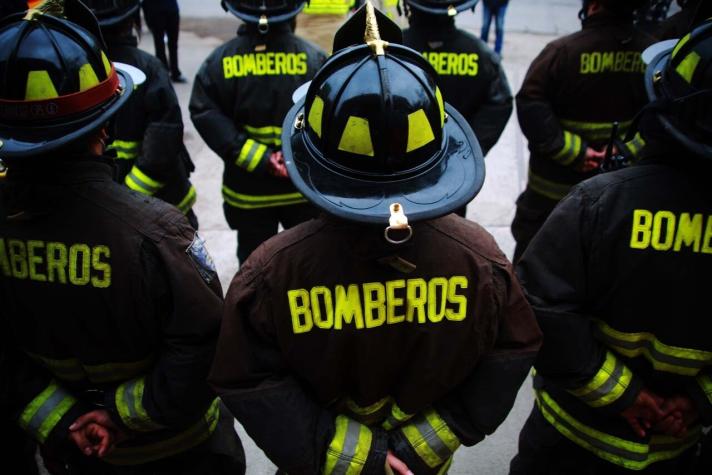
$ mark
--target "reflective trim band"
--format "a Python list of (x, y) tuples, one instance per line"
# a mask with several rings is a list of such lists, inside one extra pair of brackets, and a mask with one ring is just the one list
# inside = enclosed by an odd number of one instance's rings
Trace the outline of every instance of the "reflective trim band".
[(135, 164), (125, 179), (125, 184), (133, 190), (151, 196), (153, 195), (166, 185), (164, 183), (154, 180), (141, 171)]
[(53, 379), (48, 386), (25, 407), (19, 418), (19, 424), (24, 430), (32, 435), (35, 439), (41, 443), (45, 442), (51, 432), (65, 415), (77, 401), (69, 392), (58, 386)]
[(195, 187), (191, 185), (190, 189), (183, 199), (176, 205), (179, 210), (184, 214), (187, 214), (191, 209), (195, 203), (197, 199), (197, 193)]
[(91, 365), (81, 363), (79, 359), (75, 358), (61, 359), (53, 359), (31, 353), (26, 354), (52, 373), (55, 377), (61, 381), (70, 381), (75, 382), (85, 380), (85, 379), (93, 383), (106, 383), (124, 381), (144, 373), (153, 365), (154, 359), (152, 355), (144, 359), (130, 362), (115, 362)]
[(442, 467), (438, 470), (437, 475), (446, 475), (448, 472), (453, 462), (454, 457), (450, 457)]
[(254, 139), (259, 142), (277, 146), (281, 146), (281, 138), (282, 128), (278, 126), (253, 127), (245, 124), (244, 128), (247, 133)]
[(346, 405), (349, 410), (355, 414), (365, 416), (370, 415), (379, 411), (392, 399), (390, 397), (386, 397), (369, 406), (363, 407), (358, 405), (350, 398), (346, 400)]
[(410, 423), (400, 428), (400, 430), (423, 462), (431, 468), (434, 468), (446, 462), (460, 445), (460, 441), (447, 425), (438, 415), (434, 410), (429, 409), (422, 415), (418, 417)]
[(354, 0), (311, 0), (302, 11), (306, 14), (323, 14), (344, 15), (348, 13), (351, 8), (355, 3)]
[(334, 436), (327, 449), (325, 469), (323, 473), (327, 475), (334, 474), (346, 474), (348, 475), (361, 473), (369, 454), (372, 442), (372, 433), (368, 427), (340, 414), (335, 421), (335, 431)]
[(566, 130), (563, 131), (564, 141), (564, 145), (561, 150), (552, 157), (553, 160), (562, 164), (563, 165), (569, 165), (577, 158), (581, 151), (582, 147), (582, 141), (581, 137)]
[(157, 442), (135, 447), (124, 447), (118, 446), (107, 456), (103, 460), (112, 465), (137, 465), (165, 458), (185, 451), (205, 441), (214, 432), (220, 417), (219, 399), (215, 399), (209, 408), (197, 423), (186, 430), (170, 438)]
[(222, 186), (222, 190), (223, 198), (228, 205), (243, 209), (253, 209), (280, 206), (293, 205), (308, 202), (300, 193), (293, 193), (278, 195), (266, 195), (262, 196), (246, 195), (238, 193), (230, 189), (226, 186)]
[(382, 427), (386, 430), (391, 430), (402, 425), (405, 422), (412, 418), (415, 415), (413, 414), (406, 413), (400, 409), (398, 405), (394, 402), (391, 407), (391, 412), (387, 419), (382, 423)]
[(657, 339), (655, 335), (646, 332), (634, 333), (625, 333), (614, 329), (601, 321), (597, 321), (598, 336), (605, 344), (617, 352), (630, 358), (644, 356), (656, 370), (690, 376), (696, 376), (702, 368), (712, 365), (712, 352), (672, 346), (664, 344)]
[(546, 391), (536, 391), (536, 402), (544, 417), (564, 436), (573, 442), (603, 459), (620, 466), (633, 470), (641, 470), (655, 462), (676, 457), (695, 444), (701, 435), (701, 428), (697, 426), (688, 431), (688, 435), (682, 439), (666, 436), (653, 435), (648, 444), (637, 443), (604, 433), (580, 423), (558, 405)]
[(565, 197), (569, 192), (573, 185), (566, 184), (549, 181), (534, 173), (529, 168), (528, 181), (528, 188), (548, 198), (558, 201)]
[(139, 155), (142, 142), (138, 141), (130, 141), (114, 140), (107, 148), (107, 150), (116, 150), (116, 159), (136, 159)]
[(632, 379), (632, 373), (612, 352), (607, 351), (604, 363), (595, 376), (583, 387), (569, 391), (587, 404), (593, 407), (600, 407), (611, 404), (621, 397), (629, 385)]
[(636, 133), (634, 137), (630, 141), (625, 143), (625, 145), (628, 149), (630, 153), (633, 157), (637, 157), (640, 153), (646, 143), (640, 134), (641, 133)]
[(152, 420), (148, 415), (143, 404), (143, 398), (145, 383), (145, 378), (141, 377), (122, 384), (117, 389), (115, 395), (115, 402), (119, 415), (126, 426), (137, 431), (153, 431), (164, 427)]
[(712, 405), (712, 378), (708, 375), (698, 375), (696, 378), (697, 382), (707, 398)]
[(241, 150), (235, 163), (242, 168), (244, 168), (248, 171), (253, 171), (263, 159), (267, 150), (267, 146), (251, 139), (247, 139)]
[[(561, 119), (560, 123), (562, 127), (574, 133), (579, 135), (586, 140), (592, 142), (606, 142), (610, 141), (613, 126), (613, 122), (587, 122)], [(618, 138), (622, 138), (625, 134), (632, 123), (632, 120), (619, 122)]]

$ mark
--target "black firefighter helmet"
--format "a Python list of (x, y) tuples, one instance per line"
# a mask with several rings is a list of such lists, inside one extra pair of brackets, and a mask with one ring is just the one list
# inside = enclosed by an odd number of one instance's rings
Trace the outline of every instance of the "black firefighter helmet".
[(133, 88), (133, 82), (129, 73), (120, 69), (110, 62), (103, 50), (101, 40), (82, 27), (68, 20), (30, 9), (26, 14), (13, 15), (0, 22), (0, 89), (0, 157), (4, 160), (43, 154), (69, 144), (101, 127), (124, 104)]
[(646, 108), (654, 113), (667, 133), (688, 150), (701, 157), (712, 158), (712, 19), (706, 21), (679, 40), (666, 41), (652, 46), (644, 53), (644, 58), (649, 62), (645, 77), (646, 90), (651, 103)]
[[(484, 180), (484, 161), (478, 142), (466, 121), (455, 109), (444, 103), (435, 79), (437, 75), (428, 62), (415, 50), (393, 43), (401, 41), (400, 29), (368, 2), (337, 33), (334, 45), (335, 53), (316, 74), (305, 95), (289, 111), (283, 125), (283, 151), (290, 177), (297, 188), (313, 203), (331, 214), (348, 220), (376, 224), (388, 223), (391, 204), (400, 203), (410, 222), (439, 217), (466, 204), (479, 192)], [(343, 32), (360, 31), (360, 38), (350, 39)], [(387, 41), (380, 39), (379, 28)]]
[(269, 24), (282, 23), (290, 20), (298, 14), (305, 6), (306, 0), (221, 0), (221, 4), (223, 8), (247, 23), (257, 24), (262, 31), (267, 31)]
[(632, 18), (633, 12), (637, 9), (642, 7), (650, 0), (583, 0), (582, 4), (582, 8), (579, 13), (579, 17), (583, 20), (587, 17), (587, 11), (590, 4), (596, 2), (611, 12), (620, 15)]
[(136, 14), (140, 8), (141, 0), (82, 0), (82, 2), (92, 10), (102, 28), (110, 27), (118, 24)]
[(405, 4), (409, 7), (425, 13), (436, 15), (441, 15), (454, 16), (461, 12), (469, 9), (474, 10), (475, 7), (479, 0), (404, 0)]

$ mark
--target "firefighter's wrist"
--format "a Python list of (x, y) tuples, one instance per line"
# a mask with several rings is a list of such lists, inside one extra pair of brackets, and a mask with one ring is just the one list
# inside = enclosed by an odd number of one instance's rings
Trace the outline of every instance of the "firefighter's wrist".
[(335, 422), (335, 430), (333, 438), (326, 450), (325, 463), (322, 472), (325, 475), (343, 472), (368, 474), (375, 473), (383, 473), (388, 450), (388, 435), (385, 430), (378, 427), (371, 428), (343, 415), (337, 415)]
[[(418, 475), (423, 474), (436, 474), (440, 472), (443, 466), (448, 463), (454, 454), (454, 450), (450, 451), (447, 457), (444, 451), (439, 451), (437, 455), (442, 460), (427, 460), (423, 458), (409, 440), (402, 430), (402, 427), (389, 432), (388, 444), (388, 448), (393, 452), (395, 456), (406, 464), (411, 472)], [(425, 448), (427, 444), (424, 440), (421, 447)]]

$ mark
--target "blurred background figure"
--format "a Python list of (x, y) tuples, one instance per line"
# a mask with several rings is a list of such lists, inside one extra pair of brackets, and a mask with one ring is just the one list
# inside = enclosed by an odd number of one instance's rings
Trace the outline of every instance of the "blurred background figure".
[(653, 34), (660, 24), (662, 22), (666, 19), (672, 0), (647, 0), (641, 7), (636, 10), (634, 23), (639, 28), (649, 33)]
[(670, 16), (659, 24), (654, 34), (661, 40), (669, 39), (680, 38), (690, 31), (695, 14), (703, 0), (677, 0), (677, 4), (682, 10)]
[(503, 45), (504, 27), (504, 20), (509, 0), (483, 0), (483, 19), (481, 35), (481, 38), (486, 44), (488, 41), (490, 26), (494, 16), (495, 21), (495, 43), (494, 50), (501, 58), (501, 53)]
[[(156, 57), (170, 70), (171, 78), (174, 82), (185, 83), (186, 79), (182, 74), (178, 66), (178, 41), (180, 20), (179, 9), (177, 0), (143, 0), (143, 7), (144, 17), (153, 37)], [(166, 56), (165, 48), (166, 38), (168, 45), (168, 59)]]

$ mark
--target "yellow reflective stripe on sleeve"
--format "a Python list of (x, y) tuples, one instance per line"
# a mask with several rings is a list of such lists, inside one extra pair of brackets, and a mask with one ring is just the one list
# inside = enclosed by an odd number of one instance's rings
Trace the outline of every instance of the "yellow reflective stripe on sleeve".
[(567, 165), (573, 162), (577, 158), (581, 151), (582, 145), (581, 137), (566, 130), (563, 131), (564, 140), (564, 144), (561, 150), (552, 157), (553, 160), (562, 164)]
[(580, 388), (568, 391), (592, 407), (601, 407), (612, 403), (619, 399), (629, 385), (632, 379), (632, 373), (612, 352), (607, 351), (604, 363), (600, 369), (586, 385)]
[(92, 365), (82, 363), (77, 358), (59, 359), (55, 359), (49, 358), (28, 352), (29, 356), (51, 372), (56, 377), (62, 381), (70, 381), (74, 382), (86, 379), (91, 382), (96, 383), (105, 383), (123, 381), (135, 377), (136, 375), (145, 373), (147, 369), (151, 367), (154, 361), (154, 357), (150, 356), (142, 360), (127, 362), (114, 362)]
[(354, 0), (311, 0), (303, 10), (304, 14), (323, 14), (344, 15), (348, 13), (350, 9), (354, 4)]
[(254, 209), (270, 207), (291, 205), (303, 203), (307, 201), (300, 193), (293, 193), (277, 195), (270, 195), (258, 196), (241, 194), (234, 191), (223, 185), (222, 190), (223, 198), (228, 205), (243, 209)]
[(449, 428), (443, 419), (442, 420), (434, 410), (428, 409), (425, 413), (399, 429), (404, 435), (414, 450), (427, 466), (434, 468), (446, 462), (460, 445), (459, 439)]
[(624, 144), (628, 149), (633, 157), (637, 157), (645, 145), (645, 141), (640, 134), (641, 133), (636, 133), (634, 137), (629, 141)]
[(141, 377), (122, 384), (117, 388), (115, 395), (115, 401), (118, 413), (125, 425), (130, 428), (137, 431), (153, 431), (162, 428), (163, 426), (152, 420), (148, 415), (143, 405), (143, 397), (145, 385), (145, 378)]
[(599, 320), (597, 324), (599, 339), (618, 353), (631, 358), (642, 356), (646, 358), (656, 370), (689, 376), (696, 376), (702, 368), (712, 365), (712, 352), (702, 350), (671, 346), (660, 342), (654, 334), (646, 332), (627, 333), (616, 330)]
[(678, 439), (666, 436), (653, 435), (647, 444), (634, 442), (602, 432), (581, 423), (565, 411), (546, 391), (538, 390), (536, 394), (536, 402), (543, 415), (551, 425), (564, 436), (573, 442), (603, 459), (631, 470), (641, 470), (655, 462), (675, 458), (697, 442), (701, 434), (700, 426), (692, 427), (684, 438)]
[(255, 127), (247, 125), (243, 125), (245, 130), (254, 140), (271, 145), (281, 146), (281, 138), (282, 128), (278, 126), (273, 126)]
[(335, 420), (335, 431), (334, 436), (327, 449), (326, 459), (324, 471), (324, 475), (339, 474), (357, 474), (361, 473), (370, 452), (372, 441), (372, 433), (368, 427), (340, 414)]
[(59, 386), (52, 380), (48, 386), (26, 406), (20, 416), (19, 421), (20, 426), (27, 432), (31, 434), (35, 439), (41, 443), (45, 442), (51, 432), (65, 415), (77, 401), (72, 395)]
[(107, 148), (107, 150), (115, 150), (117, 159), (134, 159), (139, 156), (142, 143), (141, 141), (132, 141), (114, 140)]
[(186, 195), (176, 206), (183, 214), (187, 214), (191, 209), (195, 203), (197, 199), (197, 193), (195, 187), (191, 185), (190, 189)]
[[(564, 119), (560, 119), (560, 123), (563, 128), (571, 132), (579, 135), (583, 138), (591, 142), (609, 142), (613, 127), (613, 122), (587, 122)], [(618, 134), (619, 138), (623, 137), (633, 121), (619, 121), (619, 125)]]
[(712, 404), (712, 378), (708, 375), (698, 375), (696, 378), (697, 382), (711, 404)]
[(207, 411), (199, 421), (184, 431), (169, 438), (155, 442), (132, 447), (124, 445), (118, 446), (107, 456), (103, 460), (113, 465), (138, 465), (165, 458), (185, 451), (203, 442), (214, 432), (220, 418), (220, 409), (219, 400), (215, 399)]
[(558, 183), (547, 180), (529, 170), (527, 187), (548, 198), (558, 201), (565, 197), (569, 192), (572, 186), (571, 184)]
[(370, 415), (379, 411), (392, 399), (390, 397), (386, 397), (373, 404), (364, 407), (357, 404), (350, 398), (346, 400), (346, 407), (352, 412), (357, 415)]
[(251, 172), (256, 168), (264, 157), (267, 149), (266, 145), (260, 143), (252, 139), (247, 139), (240, 152), (236, 161), (237, 165)]
[(391, 412), (387, 419), (382, 423), (382, 427), (386, 430), (391, 430), (402, 425), (405, 422), (412, 418), (415, 414), (407, 413), (401, 410), (399, 406), (394, 402), (391, 407)]
[(141, 171), (135, 164), (125, 179), (125, 184), (133, 190), (151, 196), (153, 195), (166, 185), (165, 184), (153, 179)]

